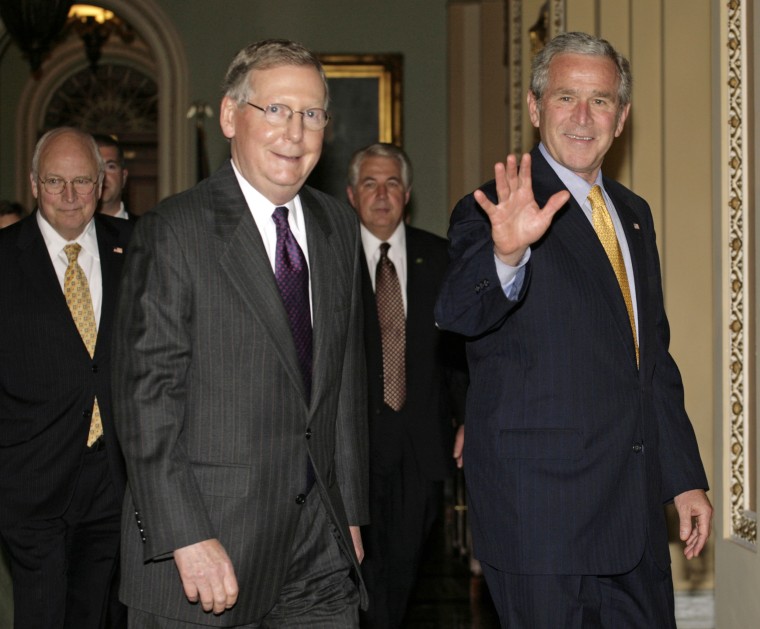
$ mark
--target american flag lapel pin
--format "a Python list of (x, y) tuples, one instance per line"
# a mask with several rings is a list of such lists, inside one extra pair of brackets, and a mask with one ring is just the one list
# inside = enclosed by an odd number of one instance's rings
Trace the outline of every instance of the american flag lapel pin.
[(640, 225), (637, 223), (633, 223), (633, 228), (636, 230), (640, 230)]
[(123, 248), (118, 246), (113, 248), (113, 252), (117, 254), (123, 254)]

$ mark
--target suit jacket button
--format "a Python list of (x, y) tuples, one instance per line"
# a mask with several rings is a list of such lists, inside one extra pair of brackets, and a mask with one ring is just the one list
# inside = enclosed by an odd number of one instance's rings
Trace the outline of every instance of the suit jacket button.
[(98, 368), (97, 364), (93, 364), (92, 363), (91, 368), (92, 373), (98, 373)]
[(635, 443), (633, 446), (633, 451), (636, 453), (640, 453), (643, 449), (643, 444), (641, 443)]
[(307, 428), (305, 435), (306, 439), (310, 439), (312, 435), (312, 432), (310, 428)]
[(296, 504), (301, 505), (305, 503), (306, 499), (306, 498), (305, 494), (298, 494), (295, 500)]

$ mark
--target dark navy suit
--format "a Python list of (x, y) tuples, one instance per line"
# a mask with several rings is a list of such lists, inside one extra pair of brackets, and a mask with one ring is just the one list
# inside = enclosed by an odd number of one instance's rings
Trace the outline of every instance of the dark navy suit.
[[(637, 369), (633, 340), (623, 299), (611, 266), (589, 220), (573, 198), (558, 212), (544, 237), (532, 245), (521, 291), (514, 301), (505, 296), (496, 273), (489, 220), (471, 194), (459, 202), (452, 215), (450, 232), (452, 261), (436, 307), (436, 321), (443, 327), (469, 336), (467, 351), (471, 381), (467, 403), (468, 422), (464, 456), (475, 556), (503, 572), (527, 574), (611, 575), (635, 569), (648, 547), (656, 564), (667, 571), (670, 561), (663, 505), (685, 490), (708, 487), (693, 430), (684, 408), (681, 377), (669, 351), (669, 328), (663, 305), (660, 270), (651, 213), (645, 201), (613, 180), (603, 180), (621, 220), (631, 255), (638, 310), (640, 365)], [(539, 208), (564, 185), (536, 148), (532, 153), (532, 185)], [(494, 182), (481, 188), (496, 203)]]
[[(36, 213), (0, 232), (0, 432), (0, 533), (9, 546), (16, 604), (16, 627), (47, 627), (47, 617), (62, 621), (64, 612), (70, 627), (100, 626), (104, 574), (115, 567), (119, 541), (118, 513), (126, 482), (124, 464), (115, 433), (111, 409), (110, 342), (119, 279), (132, 224), (99, 214), (94, 216), (102, 276), (102, 306), (94, 358), (90, 356), (74, 323), (37, 221)], [(101, 569), (79, 557), (49, 541), (50, 555), (43, 551), (43, 524), (48, 535), (51, 522), (65, 522), (71, 532), (100, 517), (106, 523), (109, 519), (97, 505), (109, 510), (115, 506), (112, 531), (97, 533), (98, 539), (79, 543), (79, 538), (65, 542), (72, 548), (96, 549), (96, 542), (106, 547)], [(86, 445), (94, 397), (101, 411), (105, 451), (90, 452)], [(47, 568), (23, 584), (19, 566), (35, 566), (41, 556)], [(65, 574), (78, 602), (64, 601), (67, 592)], [(53, 554), (65, 564), (61, 572), (51, 564)]]

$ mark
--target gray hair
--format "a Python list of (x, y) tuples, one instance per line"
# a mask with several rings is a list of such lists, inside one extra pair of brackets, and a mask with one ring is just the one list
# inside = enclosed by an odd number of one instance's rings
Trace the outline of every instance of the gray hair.
[(222, 86), (223, 94), (241, 105), (247, 102), (249, 98), (250, 88), (249, 75), (254, 70), (264, 70), (286, 65), (301, 66), (311, 66), (320, 74), (325, 90), (325, 103), (323, 107), (327, 108), (329, 100), (329, 91), (326, 77), (322, 65), (316, 55), (300, 44), (292, 41), (281, 39), (271, 39), (253, 43), (242, 49), (237, 53), (227, 70)]
[(98, 174), (98, 184), (102, 183), (105, 170), (105, 163), (101, 155), (96, 142), (92, 135), (77, 128), (64, 126), (55, 128), (45, 133), (38, 141), (35, 148), (32, 160), (31, 174), (35, 180), (39, 180), (39, 165), (41, 154), (50, 141), (62, 135), (71, 134), (78, 136), (87, 144), (92, 154), (93, 161), (96, 163)]
[(607, 57), (615, 64), (619, 80), (618, 84), (617, 103), (619, 111), (631, 102), (632, 78), (629, 61), (615, 50), (608, 41), (580, 32), (570, 32), (561, 34), (552, 39), (533, 59), (531, 75), (530, 90), (533, 94), (539, 107), (549, 80), (549, 69), (550, 63), (555, 56), (563, 54), (576, 54)]
[(350, 161), (348, 171), (348, 182), (351, 188), (355, 189), (359, 182), (359, 175), (362, 162), (369, 157), (382, 157), (394, 159), (398, 162), (400, 168), (402, 183), (407, 190), (411, 188), (413, 176), (412, 164), (404, 151), (395, 145), (387, 143), (375, 143), (359, 150), (354, 153)]

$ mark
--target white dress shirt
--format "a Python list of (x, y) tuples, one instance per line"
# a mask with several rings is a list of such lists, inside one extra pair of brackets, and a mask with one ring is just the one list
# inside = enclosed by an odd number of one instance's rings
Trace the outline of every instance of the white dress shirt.
[(84, 272), (88, 282), (91, 296), (96, 324), (99, 326), (102, 306), (102, 274), (94, 218), (89, 222), (78, 238), (72, 241), (65, 240), (43, 217), (42, 212), (38, 211), (36, 217), (62, 290), (64, 290), (64, 279), (66, 270), (68, 266), (68, 258), (64, 250), (65, 245), (76, 243), (82, 247), (76, 261)]
[[(273, 271), (275, 273), (277, 239), (276, 234), (276, 226), (272, 217), (276, 207), (288, 207), (288, 225), (303, 253), (310, 271), (310, 267), (304, 214), (302, 205), (298, 195), (285, 204), (275, 205), (254, 188), (243, 176), (232, 161), (232, 167), (262, 239), (267, 254)], [(311, 318), (313, 323), (313, 306), (311, 282), (309, 280), (309, 291)]]
[(388, 257), (394, 265), (399, 280), (405, 314), (406, 315), (408, 309), (407, 290), (407, 272), (406, 237), (404, 221), (401, 221), (387, 242), (380, 240), (363, 225), (360, 227), (362, 242), (373, 290), (375, 292), (376, 272), (377, 265), (381, 255), (380, 246), (385, 242), (389, 243)]

